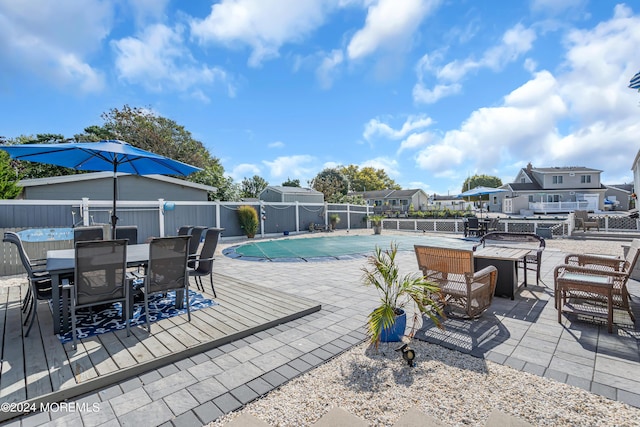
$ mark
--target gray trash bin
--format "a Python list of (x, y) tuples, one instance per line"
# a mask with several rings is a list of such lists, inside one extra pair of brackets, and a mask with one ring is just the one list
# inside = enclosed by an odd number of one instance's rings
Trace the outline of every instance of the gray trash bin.
[(538, 226), (536, 230), (536, 234), (541, 237), (545, 239), (552, 239), (552, 227), (550, 226)]

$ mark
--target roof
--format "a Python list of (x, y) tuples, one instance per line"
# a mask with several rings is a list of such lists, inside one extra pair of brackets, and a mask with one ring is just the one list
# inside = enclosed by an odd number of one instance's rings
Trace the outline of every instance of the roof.
[(529, 183), (508, 183), (507, 186), (513, 191), (533, 191), (542, 190), (542, 187), (534, 180), (533, 182)]
[[(31, 179), (19, 180), (18, 185), (22, 187), (32, 187), (39, 186), (60, 184), (69, 182), (88, 181), (99, 179), (112, 178), (114, 172), (95, 172), (91, 173), (85, 173), (70, 175), (59, 176)], [(218, 188), (211, 186), (192, 182), (181, 179), (160, 175), (139, 175), (139, 176), (150, 179), (202, 190), (205, 191), (216, 192)], [(125, 173), (117, 173), (117, 177), (132, 175)]]
[(581, 166), (571, 166), (567, 167), (558, 167), (536, 168), (535, 167), (531, 170), (534, 172), (545, 173), (572, 172), (602, 172), (602, 170), (594, 169)]
[(609, 189), (617, 190), (626, 192), (631, 193), (633, 190), (633, 184), (618, 184), (616, 185), (605, 185), (606, 188)]
[(267, 186), (264, 191), (268, 189), (277, 192), (284, 194), (306, 194), (319, 195), (323, 195), (323, 193), (311, 188), (294, 187), (286, 186)]
[(394, 190), (390, 189), (386, 189), (382, 190), (365, 191), (357, 192), (349, 192), (349, 195), (359, 195), (364, 198), (373, 199), (398, 198), (406, 197), (410, 197), (414, 195), (419, 192), (424, 192), (423, 190), (419, 189)]

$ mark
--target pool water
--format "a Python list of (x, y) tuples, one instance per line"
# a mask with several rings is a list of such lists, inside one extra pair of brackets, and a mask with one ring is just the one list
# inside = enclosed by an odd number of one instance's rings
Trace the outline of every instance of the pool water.
[(389, 235), (356, 235), (321, 237), (303, 238), (290, 238), (268, 241), (254, 242), (228, 248), (223, 251), (224, 255), (237, 259), (256, 261), (293, 262), (326, 261), (340, 259), (351, 259), (371, 255), (377, 246), (387, 250), (393, 241), (398, 244), (398, 250), (413, 251), (413, 245), (419, 245), (436, 246), (465, 249), (471, 249), (475, 242), (454, 238), (428, 236), (423, 234)]

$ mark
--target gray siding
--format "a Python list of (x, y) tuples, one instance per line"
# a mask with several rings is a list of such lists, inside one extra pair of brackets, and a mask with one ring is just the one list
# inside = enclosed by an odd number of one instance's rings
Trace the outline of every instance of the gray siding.
[[(118, 200), (156, 200), (161, 198), (167, 200), (196, 201), (207, 201), (207, 192), (199, 189), (173, 184), (135, 175), (124, 175), (118, 177)], [(113, 178), (102, 178), (88, 181), (62, 183), (24, 188), (24, 198), (28, 200), (60, 200), (81, 199), (85, 197), (95, 200), (113, 200)]]

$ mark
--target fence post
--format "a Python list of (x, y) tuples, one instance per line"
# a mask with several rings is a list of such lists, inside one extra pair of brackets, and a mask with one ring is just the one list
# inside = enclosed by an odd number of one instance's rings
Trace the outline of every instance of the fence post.
[(324, 217), (325, 227), (326, 229), (329, 225), (329, 223), (328, 216), (329, 218), (328, 207), (328, 203), (326, 202), (324, 202)]
[(264, 201), (260, 201), (259, 207), (260, 217), (260, 227), (261, 237), (265, 238), (264, 237), (264, 228), (265, 216), (265, 212)]
[(299, 216), (299, 201), (295, 201), (295, 223), (296, 221), (295, 230), (297, 234), (300, 230), (300, 226), (299, 228), (300, 223)]
[(82, 198), (81, 207), (82, 216), (83, 220), (83, 226), (89, 226), (90, 224), (89, 219), (90, 221), (89, 210), (89, 198)]
[(351, 204), (347, 203), (347, 230), (350, 230), (350, 223), (351, 225), (350, 216), (350, 205)]
[(165, 227), (164, 214), (165, 216), (164, 207), (164, 199), (160, 198), (159, 200), (158, 198), (159, 210), (159, 237), (164, 237), (165, 235)]
[(218, 200), (219, 201), (215, 201), (215, 207), (216, 207), (215, 211), (215, 215), (216, 227), (221, 228), (222, 228), (221, 225), (220, 220), (221, 222), (220, 213), (220, 201)]

